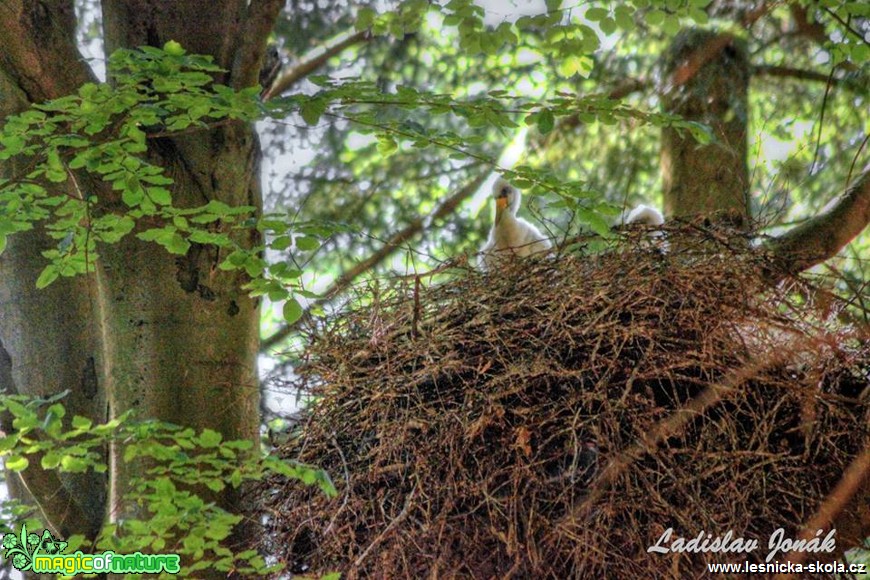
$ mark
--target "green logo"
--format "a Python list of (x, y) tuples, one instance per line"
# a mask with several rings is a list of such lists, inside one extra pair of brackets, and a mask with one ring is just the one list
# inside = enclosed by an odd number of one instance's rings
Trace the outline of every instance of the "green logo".
[(67, 548), (67, 542), (56, 540), (48, 530), (44, 530), (41, 537), (34, 533), (27, 534), (26, 525), (22, 525), (20, 536), (10, 533), (3, 535), (2, 546), (5, 551), (4, 556), (6, 560), (11, 560), (14, 567), (21, 571), (32, 570), (34, 558), (41, 554), (51, 556), (60, 554)]
[(27, 532), (26, 525), (22, 525), (20, 534), (8, 533), (2, 537), (2, 546), (5, 551), (4, 558), (20, 571), (30, 571), (41, 574), (63, 574), (67, 576), (82, 574), (116, 573), (123, 574), (158, 574), (162, 572), (177, 574), (180, 570), (180, 556), (176, 554), (143, 554), (139, 552), (132, 554), (117, 554), (110, 550), (97, 554), (85, 554), (80, 551), (67, 555), (63, 553), (69, 543), (54, 538), (50, 531), (44, 530), (42, 535)]

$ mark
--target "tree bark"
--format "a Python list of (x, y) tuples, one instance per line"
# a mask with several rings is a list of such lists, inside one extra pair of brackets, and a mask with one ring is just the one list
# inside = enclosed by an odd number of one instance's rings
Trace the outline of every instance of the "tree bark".
[[(43, 291), (36, 291), (36, 280), (45, 262), (40, 252), (57, 244), (37, 229), (9, 237), (7, 249), (0, 256), (0, 341), (4, 370), (0, 370), (0, 386), (5, 392), (44, 397), (68, 390), (70, 394), (64, 401), (69, 418), (77, 414), (102, 423), (106, 417), (106, 398), (102, 379), (103, 358), (95, 311), (95, 281), (93, 277), (62, 278)], [(40, 3), (11, 0), (0, 5), (0, 43), (4, 47), (0, 57), (0, 118), (23, 111), (32, 103), (68, 94), (94, 78), (75, 47), (73, 1)], [(11, 489), (26, 489), (32, 497), (17, 497), (26, 502), (35, 502), (54, 531), (64, 536), (77, 532), (94, 538), (105, 516), (106, 478), (97, 473), (65, 474), (42, 470), (35, 460), (25, 472), (10, 475)], [(0, 173), (10, 178), (20, 169), (8, 161), (0, 167)]]
[(847, 244), (865, 229), (870, 220), (870, 167), (868, 166), (842, 196), (829, 205), (825, 211), (775, 239), (768, 246), (775, 258), (776, 271), (771, 274), (778, 280), (781, 276), (799, 273), (834, 256)]
[(751, 71), (744, 45), (731, 35), (699, 30), (687, 30), (679, 33), (663, 56), (663, 86), (661, 90), (662, 105), (666, 112), (678, 114), (687, 120), (703, 123), (713, 128), (714, 141), (702, 146), (687, 132), (671, 128), (663, 128), (661, 155), (665, 215), (669, 217), (691, 219), (698, 216), (726, 218), (734, 225), (747, 227), (750, 210), (748, 189), (749, 179), (747, 160), (748, 87)]
[[(185, 257), (175, 258), (160, 248), (130, 236), (104, 255), (98, 276), (102, 289), (102, 324), (105, 334), (110, 410), (112, 417), (134, 408), (140, 417), (151, 417), (200, 429), (209, 428), (221, 432), (226, 439), (258, 439), (259, 395), (256, 366), (259, 332), (259, 304), (241, 288), (248, 280), (243, 274), (217, 269), (222, 258), (214, 248), (193, 244)], [(273, 20), (281, 5), (239, 0), (170, 2), (152, 0), (107, 0), (103, 2), (104, 34), (107, 51), (142, 45), (161, 46), (170, 39), (180, 42), (188, 52), (211, 55), (228, 72), (217, 75), (217, 82), (234, 86), (229, 71), (242, 60), (257, 68), (259, 62), (249, 57), (251, 46), (260, 46), (266, 38), (247, 37), (244, 32), (269, 32), (263, 22), (247, 28), (248, 10), (266, 10)], [(252, 125), (232, 123), (209, 131), (153, 140), (148, 155), (174, 179), (173, 204), (179, 207), (196, 207), (215, 199), (232, 206), (262, 207), (259, 167), (261, 151)], [(129, 490), (129, 478), (140, 466), (126, 466), (120, 459), (121, 449), (112, 449), (111, 513), (117, 517), (130, 507), (122, 501)], [(235, 494), (229, 491), (216, 499), (223, 508), (237, 508)], [(248, 248), (260, 242), (253, 230), (237, 241)], [(245, 86), (256, 83), (257, 75), (245, 70)]]
[[(162, 248), (129, 235), (117, 244), (100, 248), (101, 260), (94, 275), (58, 280), (44, 290), (36, 290), (35, 280), (45, 263), (39, 251), (55, 244), (39, 230), (13, 235), (0, 259), (0, 340), (9, 360), (6, 373), (0, 368), (2, 386), (41, 396), (70, 388), (72, 411), (100, 421), (115, 417), (133, 408), (138, 416), (221, 432), (225, 439), (257, 440), (259, 427), (256, 361), (259, 335), (259, 304), (245, 292), (246, 275), (216, 268), (223, 258), (215, 248), (193, 244), (185, 257), (172, 256)], [(254, 85), (266, 38), (283, 3), (277, 0), (194, 0), (171, 2), (152, 0), (106, 0), (102, 2), (106, 52), (143, 45), (160, 46), (173, 39), (189, 52), (210, 55), (226, 72), (215, 75), (217, 82), (238, 88)], [(73, 2), (9, 0), (0, 5), (0, 41), (5, 46), (0, 56), (0, 115), (6, 117), (36, 103), (75, 92), (83, 83), (96, 81), (75, 46)], [(233, 206), (261, 207), (259, 143), (252, 125), (238, 122), (173, 138), (152, 138), (147, 156), (173, 177), (173, 205), (193, 208), (214, 199)], [(49, 522), (62, 536), (85, 532), (92, 537), (104, 519), (117, 520), (136, 513), (123, 499), (142, 464), (123, 464), (120, 447), (110, 451), (110, 505), (105, 505), (106, 482), (86, 482), (69, 491), (80, 502), (85, 521), (70, 521), (70, 515), (45, 507), (58, 503), (37, 497)], [(104, 210), (124, 211), (115, 192), (80, 175)], [(236, 495), (230, 492), (211, 498), (227, 509), (238, 508)], [(249, 248), (259, 243), (257, 231), (236, 234), (240, 244)], [(49, 486), (27, 486), (38, 495)], [(7, 174), (15, 169), (9, 162), (2, 169)], [(40, 473), (31, 466), (24, 474)]]

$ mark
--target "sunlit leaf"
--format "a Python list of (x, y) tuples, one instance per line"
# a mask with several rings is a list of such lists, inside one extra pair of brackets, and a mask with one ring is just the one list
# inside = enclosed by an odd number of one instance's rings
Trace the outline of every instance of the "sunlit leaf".
[(293, 324), (303, 315), (303, 308), (296, 299), (290, 297), (284, 304), (282, 311), (283, 318), (287, 324)]

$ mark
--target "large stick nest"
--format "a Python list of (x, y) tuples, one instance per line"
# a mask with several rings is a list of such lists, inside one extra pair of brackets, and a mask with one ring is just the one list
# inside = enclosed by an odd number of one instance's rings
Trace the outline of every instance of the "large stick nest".
[[(761, 273), (770, 271), (757, 252), (739, 251), (705, 237), (673, 232), (667, 251), (641, 239), (621, 243), (594, 257), (579, 255), (508, 260), (495, 272), (465, 271), (438, 285), (407, 277), (380, 291), (372, 289), (345, 313), (313, 327), (297, 385), (315, 397), (296, 432), (279, 451), (282, 456), (323, 467), (333, 476), (339, 493), (334, 500), (294, 482), (273, 480), (262, 488), (269, 515), (269, 549), (294, 571), (344, 571), (348, 577), (406, 578), (441, 577), (605, 578), (701, 577), (708, 562), (764, 561), (771, 532), (782, 526), (793, 537), (825, 499), (852, 460), (870, 442), (866, 386), (870, 369), (867, 337), (812, 304), (812, 289), (796, 280), (770, 287)], [(762, 548), (752, 553), (647, 553), (667, 528), (688, 539), (703, 531), (758, 539)]]

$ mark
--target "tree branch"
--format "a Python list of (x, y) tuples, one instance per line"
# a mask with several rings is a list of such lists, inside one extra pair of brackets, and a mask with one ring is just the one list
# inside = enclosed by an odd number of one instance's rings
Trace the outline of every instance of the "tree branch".
[[(641, 92), (653, 86), (653, 82), (646, 79), (629, 77), (611, 88), (607, 95), (608, 98), (614, 100), (620, 100), (636, 92)], [(538, 145), (545, 149), (551, 145), (556, 136), (570, 130), (575, 128), (581, 124), (581, 120), (579, 114), (573, 114), (563, 118), (558, 121), (554, 130), (544, 135), (540, 135), (538, 139)]]
[(280, 11), (284, 5), (284, 0), (252, 0), (248, 7), (243, 31), (235, 54), (231, 78), (232, 87), (238, 90), (252, 86), (258, 82), (260, 68), (265, 54), (268, 38)]
[[(381, 248), (364, 260), (360, 262), (337, 278), (316, 303), (320, 304), (331, 299), (345, 290), (361, 275), (377, 266), (401, 247), (406, 242), (411, 239), (437, 220), (444, 218), (452, 214), (459, 206), (463, 202), (474, 194), (488, 177), (485, 172), (468, 183), (439, 205), (434, 211), (424, 218), (417, 218), (401, 230), (393, 235)], [(301, 317), (295, 324), (284, 326), (261, 342), (261, 353), (276, 346), (294, 331), (305, 317)]]
[(797, 33), (816, 42), (817, 44), (822, 45), (829, 39), (825, 31), (825, 26), (816, 21), (812, 21), (809, 17), (807, 8), (794, 3), (790, 3), (789, 7)]
[(789, 67), (770, 65), (758, 65), (753, 67), (753, 74), (759, 76), (766, 76), (795, 78), (801, 80), (812, 80), (826, 83), (830, 80), (833, 85), (841, 81), (836, 78), (831, 78), (830, 74)]
[(785, 78), (794, 78), (800, 80), (805, 80), (826, 83), (830, 82), (831, 85), (840, 85), (855, 90), (867, 92), (870, 88), (870, 84), (865, 77), (856, 78), (831, 76), (829, 73), (825, 73), (809, 70), (783, 66), (767, 65), (758, 65), (753, 67), (752, 72), (754, 76), (765, 76)]
[(727, 47), (734, 45), (736, 41), (735, 37), (728, 33), (721, 33), (710, 38), (702, 45), (695, 48), (683, 59), (674, 66), (669, 77), (669, 85), (664, 88), (662, 92), (667, 93), (676, 89), (686, 84), (695, 77), (704, 66), (718, 58), (720, 53)]
[(866, 41), (864, 34), (851, 27), (850, 22), (845, 21), (835, 12), (825, 7), (823, 7), (820, 9), (826, 13), (834, 19), (857, 39), (865, 44), (865, 45), (870, 46), (870, 42)]
[(332, 44), (307, 54), (305, 59), (294, 66), (283, 71), (265, 93), (263, 97), (264, 101), (279, 95), (322, 66), (331, 58), (339, 54), (348, 48), (357, 44), (371, 40), (372, 36), (368, 31), (360, 31), (353, 34), (348, 35)]
[(870, 167), (869, 165), (844, 195), (820, 215), (792, 229), (769, 244), (769, 249), (773, 254), (778, 270), (773, 276), (796, 274), (832, 257), (862, 231), (870, 222)]

